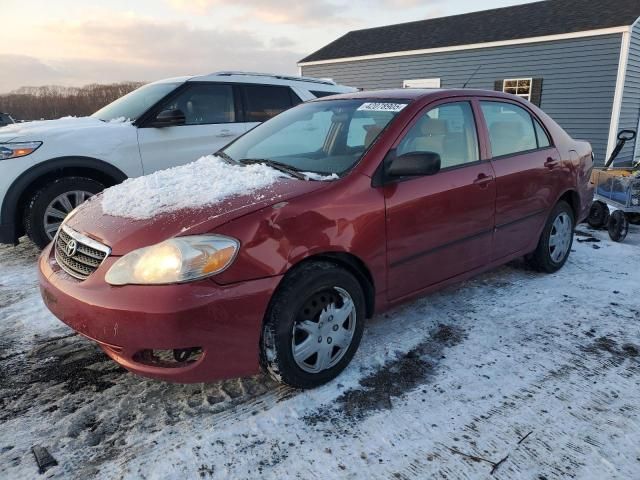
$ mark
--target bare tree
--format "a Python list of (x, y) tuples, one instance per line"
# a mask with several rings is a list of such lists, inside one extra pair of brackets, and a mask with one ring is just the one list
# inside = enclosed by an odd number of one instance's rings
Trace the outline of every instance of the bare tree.
[(89, 115), (115, 100), (144, 84), (140, 82), (124, 82), (113, 84), (93, 84), (82, 87), (49, 86), (33, 87), (22, 87), (7, 94), (0, 95), (0, 111), (10, 113), (15, 120), (27, 120), (54, 119), (66, 116), (84, 116)]

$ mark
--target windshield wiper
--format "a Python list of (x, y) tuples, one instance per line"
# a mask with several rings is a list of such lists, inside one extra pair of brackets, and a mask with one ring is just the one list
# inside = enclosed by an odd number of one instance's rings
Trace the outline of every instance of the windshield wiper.
[(282, 172), (301, 180), (308, 180), (307, 176), (301, 173), (300, 170), (295, 167), (276, 161), (268, 159), (243, 159), (238, 161), (244, 165), (257, 164), (265, 164)]
[(227, 154), (221, 150), (214, 153), (215, 156), (219, 156), (220, 157), (226, 161), (230, 163), (237, 164), (241, 163), (231, 157)]

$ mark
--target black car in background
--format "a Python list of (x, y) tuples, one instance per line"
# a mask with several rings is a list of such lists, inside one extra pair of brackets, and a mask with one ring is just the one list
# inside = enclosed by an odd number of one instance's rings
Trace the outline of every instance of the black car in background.
[(0, 112), (0, 127), (15, 123), (13, 119), (9, 114)]

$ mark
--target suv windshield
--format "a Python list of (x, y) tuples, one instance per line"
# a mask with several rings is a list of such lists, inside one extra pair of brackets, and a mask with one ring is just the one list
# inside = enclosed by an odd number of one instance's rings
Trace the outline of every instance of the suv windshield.
[(224, 149), (222, 153), (236, 161), (265, 160), (279, 163), (299, 171), (327, 174), (341, 174), (356, 164), (385, 128), (408, 103), (407, 101), (376, 101), (356, 99), (318, 101), (300, 105), (283, 113), (255, 128)]
[(119, 119), (135, 121), (152, 106), (177, 87), (181, 83), (161, 83), (146, 85), (139, 88), (118, 99), (94, 113), (92, 116), (106, 122)]

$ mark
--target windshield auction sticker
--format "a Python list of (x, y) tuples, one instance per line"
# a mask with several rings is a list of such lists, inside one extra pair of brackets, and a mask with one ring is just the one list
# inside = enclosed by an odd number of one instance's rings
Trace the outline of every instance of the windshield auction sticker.
[(368, 111), (391, 112), (399, 112), (407, 106), (407, 104), (395, 103), (364, 103), (356, 110), (361, 111)]

